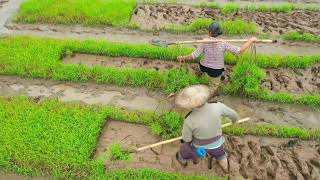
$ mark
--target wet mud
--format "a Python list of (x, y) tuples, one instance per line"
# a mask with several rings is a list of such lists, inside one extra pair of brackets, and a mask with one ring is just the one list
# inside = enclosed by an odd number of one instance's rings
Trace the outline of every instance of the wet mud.
[[(305, 70), (303, 69), (266, 69), (266, 78), (262, 81), (261, 87), (268, 89), (275, 92), (288, 92), (298, 94), (309, 94), (320, 93), (320, 64), (319, 64)], [(124, 68), (138, 68), (151, 69), (163, 71), (168, 70), (172, 68), (176, 68), (185, 67), (191, 72), (197, 75), (201, 75), (202, 74), (197, 63), (183, 63), (181, 64), (175, 61), (152, 60), (141, 58), (113, 57), (102, 56), (83, 54), (74, 54), (74, 55), (65, 57), (63, 62), (69, 64), (82, 64), (90, 67), (96, 65), (107, 67)], [(232, 66), (226, 66), (226, 81), (230, 81), (230, 75), (232, 70)]]
[(119, 57), (115, 57), (101, 56), (85, 54), (73, 54), (75, 55), (65, 57), (63, 60), (64, 63), (69, 64), (79, 64), (85, 65), (89, 67), (94, 66), (96, 65), (105, 67), (124, 68), (137, 68), (150, 69), (164, 71), (174, 68), (186, 67), (189, 71), (194, 73), (199, 74), (199, 68), (197, 64), (194, 64), (180, 63), (176, 61), (153, 60), (151, 60), (143, 58), (137, 58)]
[(46, 177), (36, 176), (38, 177), (33, 177), (23, 176), (15, 174), (8, 173), (1, 171), (0, 172), (0, 180), (55, 180), (52, 178)]
[(0, 8), (2, 8), (4, 4), (8, 2), (10, 0), (0, 0)]
[(98, 85), (94, 83), (67, 83), (44, 80), (34, 79), (32, 80), (6, 76), (0, 76), (0, 96), (10, 97), (22, 95), (27, 96), (36, 100), (40, 101), (47, 98), (54, 98), (64, 102), (79, 102), (84, 104), (97, 105), (113, 105), (126, 108), (132, 110), (144, 110), (160, 112), (168, 111), (172, 108), (170, 103), (163, 100), (167, 97), (161, 93), (151, 92), (141, 88), (118, 87), (114, 86)]
[[(320, 178), (320, 146), (319, 142), (307, 141), (302, 141), (295, 139), (281, 139), (262, 137), (245, 136), (243, 137), (234, 137), (226, 136), (225, 148), (229, 164), (229, 173), (225, 174), (214, 159), (212, 169), (207, 168), (208, 163), (207, 159), (201, 160), (199, 164), (195, 165), (190, 162), (187, 168), (182, 168), (175, 159), (174, 155), (179, 150), (180, 142), (177, 142), (132, 154), (132, 161), (106, 161), (106, 171), (121, 169), (142, 168), (152, 168), (167, 171), (172, 171), (190, 175), (227, 176), (233, 179), (259, 179), (263, 180), (270, 179), (301, 179), (316, 180)], [(123, 147), (127, 147), (133, 145), (137, 147), (141, 147), (158, 142), (159, 138), (150, 134), (149, 130), (146, 126), (114, 121), (109, 121), (104, 129), (103, 133), (99, 140), (97, 151), (95, 157), (97, 158), (107, 150), (109, 146), (114, 143), (120, 143)]]
[(266, 88), (272, 91), (279, 92), (303, 93), (312, 94), (319, 94), (320, 92), (320, 66), (319, 64), (305, 70), (301, 69), (272, 69), (266, 70), (266, 78), (262, 84), (262, 87)]
[[(113, 105), (126, 108), (132, 110), (140, 110), (155, 111), (159, 113), (173, 110), (176, 111), (173, 101), (173, 99), (167, 99), (165, 94), (158, 92), (152, 92), (141, 88), (119, 87), (104, 85), (98, 85), (94, 83), (79, 83), (59, 82), (47, 80), (32, 79), (23, 79), (15, 77), (4, 76), (0, 76), (0, 96), (11, 97), (23, 95), (39, 101), (49, 98), (54, 98), (64, 102), (79, 102), (84, 104), (103, 105)], [(219, 96), (218, 100), (238, 111), (240, 117), (251, 117), (250, 123), (255, 124), (271, 124), (293, 126), (308, 128), (320, 128), (320, 110), (315, 109), (305, 106), (278, 104), (262, 102), (241, 98), (226, 96)]]
[(257, 24), (262, 32), (269, 33), (277, 35), (282, 34), (286, 32), (293, 31), (306, 32), (311, 33), (316, 35), (320, 35), (320, 24), (318, 20), (320, 17), (320, 12), (297, 11), (293, 12), (286, 13), (266, 12), (240, 12), (232, 14), (221, 14), (220, 9), (195, 8), (190, 6), (182, 5), (138, 5), (134, 13), (133, 21), (138, 23), (142, 27), (145, 29), (160, 29), (166, 26), (171, 24), (178, 25), (188, 25), (192, 23), (195, 18), (211, 18), (215, 20), (233, 20), (237, 18), (240, 18), (250, 22), (253, 22)]

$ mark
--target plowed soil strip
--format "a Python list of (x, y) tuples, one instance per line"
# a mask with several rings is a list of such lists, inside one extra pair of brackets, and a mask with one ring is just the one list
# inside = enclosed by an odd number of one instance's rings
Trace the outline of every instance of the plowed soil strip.
[[(227, 137), (225, 148), (228, 154), (229, 168), (228, 176), (236, 178), (263, 179), (313, 179), (315, 180), (320, 178), (320, 146), (319, 142), (305, 141), (301, 141), (293, 139), (281, 139), (246, 136), (244, 137)], [(125, 161), (106, 161), (106, 171), (121, 169), (140, 168), (153, 168), (168, 171), (172, 171), (186, 174), (197, 175), (225, 176), (221, 169), (214, 161), (212, 170), (207, 169), (207, 160), (202, 160), (197, 166), (190, 163), (187, 168), (183, 168), (175, 161), (174, 154), (179, 149), (180, 141), (160, 147), (133, 154), (133, 160), (129, 162)], [(109, 121), (105, 128), (99, 142), (97, 151), (95, 157), (97, 157), (107, 150), (109, 146), (114, 143), (119, 143), (124, 146), (133, 145), (140, 147), (158, 142), (160, 138), (150, 135), (148, 128), (142, 125), (138, 125), (113, 121)]]
[(320, 35), (320, 30), (319, 32), (320, 24), (317, 22), (320, 17), (320, 12), (315, 12), (299, 11), (286, 13), (266, 12), (240, 12), (233, 14), (222, 14), (219, 9), (196, 8), (190, 6), (178, 5), (139, 5), (136, 9), (134, 13), (133, 20), (145, 29), (158, 29), (170, 24), (181, 25), (188, 25), (192, 23), (196, 18), (211, 18), (215, 20), (232, 20), (238, 18), (240, 18), (250, 22), (253, 22), (257, 24), (263, 32), (268, 33), (272, 33), (276, 35), (282, 34), (289, 31), (296, 30), (311, 33), (316, 35)]
[[(261, 86), (275, 92), (286, 92), (302, 94), (314, 94), (320, 93), (320, 65), (316, 65), (306, 70), (300, 69), (266, 69), (266, 77)], [(71, 64), (82, 64), (90, 67), (94, 65), (102, 66), (106, 67), (127, 68), (138, 68), (151, 69), (163, 71), (173, 68), (185, 67), (191, 72), (200, 75), (201, 73), (197, 64), (193, 63), (185, 63), (181, 64), (176, 61), (150, 60), (142, 58), (111, 57), (82, 54), (75, 54), (75, 55), (66, 57), (64, 60), (64, 63)], [(230, 79), (229, 75), (232, 70), (232, 66), (227, 66), (226, 69), (227, 69), (226, 74), (228, 79)]]

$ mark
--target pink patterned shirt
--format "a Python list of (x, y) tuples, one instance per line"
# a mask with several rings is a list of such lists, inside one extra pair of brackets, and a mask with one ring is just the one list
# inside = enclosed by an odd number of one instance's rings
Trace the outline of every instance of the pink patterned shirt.
[(240, 47), (235, 46), (224, 42), (218, 42), (214, 43), (206, 43), (199, 46), (192, 54), (193, 59), (197, 58), (198, 57), (203, 53), (204, 53), (204, 57), (203, 58), (200, 62), (200, 64), (206, 67), (214, 69), (220, 69), (224, 68), (224, 52), (227, 51), (228, 51), (236, 55), (239, 55), (240, 53)]

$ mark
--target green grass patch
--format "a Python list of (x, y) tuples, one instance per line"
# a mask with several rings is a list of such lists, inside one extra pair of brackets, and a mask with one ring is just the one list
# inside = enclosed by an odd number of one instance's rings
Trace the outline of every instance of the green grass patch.
[(91, 161), (91, 157), (95, 148), (97, 137), (99, 136), (101, 127), (105, 120), (106, 114), (101, 110), (90, 107), (84, 107), (74, 104), (64, 104), (52, 100), (39, 103), (35, 103), (23, 97), (19, 97), (8, 100), (0, 98), (0, 125), (2, 130), (0, 132), (0, 168), (5, 170), (18, 172), (24, 174), (32, 174), (36, 172), (44, 174), (50, 174), (54, 173), (55, 176), (87, 176), (100, 168), (103, 173), (103, 166)]
[(224, 5), (221, 10), (221, 13), (224, 14), (230, 14), (238, 12), (240, 9), (240, 5), (238, 4), (233, 3), (229, 3), (225, 5)]
[(127, 179), (134, 180), (138, 179), (147, 180), (151, 179), (164, 180), (171, 180), (175, 179), (176, 180), (227, 180), (228, 178), (207, 177), (193, 176), (187, 176), (176, 173), (163, 172), (161, 171), (149, 169), (144, 169), (140, 170), (122, 170), (114, 171), (109, 173), (104, 177), (107, 179), (115, 179), (120, 180)]
[(116, 143), (111, 145), (110, 146), (108, 150), (109, 152), (109, 158), (111, 161), (115, 161), (118, 160), (123, 161), (130, 160), (131, 158), (130, 152), (122, 148), (120, 144)]
[(206, 0), (201, 0), (199, 4), (196, 5), (196, 7), (205, 8), (217, 9), (221, 8), (219, 4), (216, 2), (209, 2)]
[(134, 9), (136, 5), (136, 0), (40, 0), (27, 0), (22, 4), (20, 9), (16, 17), (15, 16), (15, 21), (25, 23), (39, 23), (60, 24), (64, 24), (68, 25), (79, 24), (92, 26), (93, 25), (126, 26), (129, 22)]
[(229, 135), (241, 136), (246, 135), (265, 136), (269, 136), (283, 138), (297, 138), (305, 140), (309, 140), (311, 139), (316, 140), (320, 140), (320, 129), (310, 129), (295, 127), (288, 127), (282, 126), (284, 127), (272, 125), (260, 125), (250, 128), (244, 125), (233, 125), (232, 127), (228, 127), (224, 128), (224, 133), (228, 134)]
[(290, 33), (286, 33), (283, 38), (286, 40), (293, 41), (303, 42), (320, 43), (320, 36), (315, 35), (308, 33), (292, 32), (288, 32)]
[(292, 11), (297, 10), (299, 9), (297, 5), (288, 3), (289, 4), (273, 5), (258, 5), (260, 6), (254, 5), (249, 5), (245, 7), (244, 6), (244, 10), (246, 10), (252, 12), (278, 12), (287, 13)]
[[(224, 35), (238, 35), (253, 34), (257, 33), (257, 28), (255, 24), (239, 19), (235, 19), (237, 20), (231, 20), (219, 21), (222, 27)], [(173, 33), (189, 33), (193, 32), (202, 33), (206, 33), (209, 25), (215, 21), (211, 19), (200, 18), (198, 18), (194, 20), (192, 24), (186, 26), (182, 26), (172, 25), (165, 27), (162, 30)]]

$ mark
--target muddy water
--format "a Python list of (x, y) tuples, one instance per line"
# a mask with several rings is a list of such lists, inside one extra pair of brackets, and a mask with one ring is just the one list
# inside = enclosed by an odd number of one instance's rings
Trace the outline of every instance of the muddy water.
[[(251, 179), (305, 179), (316, 180), (320, 178), (320, 146), (319, 142), (305, 141), (247, 136), (243, 137), (226, 137), (225, 148), (228, 154), (228, 159), (230, 166), (228, 174), (223, 173), (217, 162), (213, 162), (213, 169), (207, 170), (207, 160), (202, 160), (199, 164), (194, 165), (190, 162), (187, 168), (182, 168), (176, 161), (174, 157), (179, 148), (180, 143), (177, 142), (159, 147), (132, 154), (133, 160), (129, 162), (111, 161), (106, 161), (106, 171), (120, 169), (137, 168), (141, 168), (145, 167), (194, 175), (224, 176), (228, 176), (234, 179), (240, 178)], [(145, 126), (113, 121), (109, 121), (105, 127), (102, 135), (99, 140), (98, 148), (95, 157), (97, 157), (107, 150), (112, 143), (119, 143), (125, 147), (132, 146), (140, 147), (159, 142), (159, 138), (150, 134), (149, 129)]]
[(0, 0), (0, 7), (1, 9), (4, 5), (4, 4), (8, 2), (10, 0)]
[[(67, 102), (76, 101), (86, 104), (109, 105), (113, 105), (123, 107), (134, 110), (145, 110), (161, 112), (175, 110), (172, 99), (168, 100), (164, 94), (159, 92), (152, 92), (139, 88), (118, 87), (103, 85), (97, 85), (93, 83), (67, 83), (44, 80), (38, 80), (22, 79), (14, 77), (0, 76), (0, 96), (13, 96), (24, 95), (39, 100), (46, 98), (56, 98), (61, 101)], [(239, 113), (240, 117), (251, 117), (251, 124), (272, 124), (303, 127), (308, 128), (320, 128), (320, 110), (313, 109), (303, 106), (288, 105), (259, 102), (251, 100), (225, 96), (220, 96), (218, 100), (233, 108)]]
[(294, 31), (298, 31), (311, 33), (316, 35), (320, 35), (320, 30), (319, 32), (320, 25), (318, 21), (320, 17), (320, 12), (301, 12), (299, 11), (286, 13), (264, 12), (240, 12), (233, 14), (221, 14), (219, 9), (195, 8), (190, 6), (182, 5), (138, 5), (134, 13), (133, 21), (138, 23), (142, 28), (147, 29), (158, 29), (162, 28), (171, 24), (178, 25), (186, 25), (190, 24), (197, 18), (211, 18), (215, 20), (233, 20), (237, 18), (243, 19), (247, 21), (256, 23), (260, 28), (260, 30), (266, 33), (271, 33), (275, 35), (283, 34), (285, 32)]
[(7, 29), (4, 26), (11, 17), (15, 15), (19, 8), (22, 1), (23, 0), (8, 0), (10, 1), (4, 0), (0, 0), (1, 1), (5, 2), (5, 3), (1, 5), (4, 7), (0, 8), (0, 34), (5, 33), (7, 33)]
[(14, 77), (0, 76), (0, 96), (14, 96), (23, 95), (40, 100), (44, 98), (56, 98), (61, 101), (66, 102), (80, 102), (85, 104), (108, 105), (113, 105), (134, 110), (146, 110), (162, 112), (163, 111), (167, 111), (171, 109), (171, 105), (167, 102), (162, 100), (166, 98), (165, 96), (155, 92), (149, 92), (143, 89), (135, 88), (125, 88), (110, 86), (99, 85), (92, 83), (66, 83), (42, 80), (32, 80), (16, 78)]
[(320, 128), (320, 110), (313, 110), (308, 107), (301, 106), (295, 105), (289, 104), (291, 105), (269, 103), (243, 99), (241, 98), (225, 96), (221, 96), (216, 99), (237, 111), (240, 117), (251, 117), (251, 123), (266, 124), (274, 124), (288, 126), (295, 126), (309, 128)]

